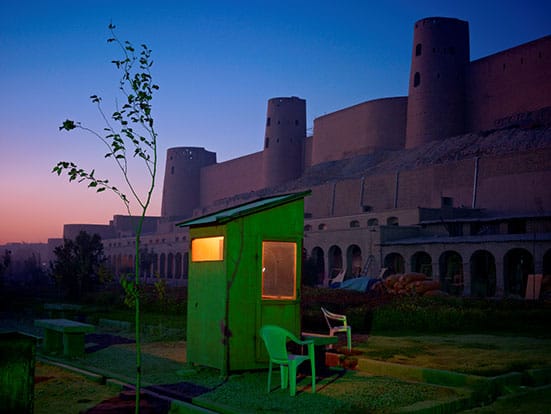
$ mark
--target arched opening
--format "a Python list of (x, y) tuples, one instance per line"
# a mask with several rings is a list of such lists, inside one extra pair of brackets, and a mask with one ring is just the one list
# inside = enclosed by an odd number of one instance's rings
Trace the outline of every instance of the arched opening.
[(405, 261), (402, 255), (398, 253), (391, 253), (385, 256), (384, 263), (384, 267), (388, 269), (388, 274), (398, 274), (405, 273)]
[(151, 275), (154, 277), (158, 277), (158, 256), (155, 252), (153, 255), (152, 253), (151, 270)]
[(183, 256), (183, 260), (182, 264), (183, 270), (183, 277), (186, 278), (188, 277), (189, 259), (189, 252), (185, 252)]
[(362, 269), (362, 255), (360, 247), (356, 245), (350, 245), (347, 250), (347, 272), (346, 276), (359, 277), (361, 273)]
[(420, 56), (422, 53), (422, 45), (423, 44), (419, 43), (416, 45), (415, 54), (416, 56)]
[(167, 257), (167, 278), (173, 278), (173, 271), (174, 255), (171, 253), (169, 253)]
[(120, 254), (119, 253), (116, 257), (116, 273), (119, 274), (121, 273), (122, 261), (122, 255)]
[(159, 271), (159, 275), (161, 278), (165, 278), (166, 274), (166, 257), (165, 253), (162, 253), (160, 256)]
[(312, 267), (313, 278), (316, 284), (323, 284), (323, 281), (325, 273), (325, 263), (324, 252), (321, 247), (315, 247), (312, 251), (312, 253), (310, 258)]
[(462, 259), (459, 253), (454, 251), (446, 251), (440, 256), (439, 263), (439, 269), (441, 289), (446, 292), (453, 295), (462, 295), (464, 288), (463, 266)]
[(349, 223), (349, 227), (352, 228), (356, 228), (360, 227), (360, 224), (358, 220), (353, 220)]
[(527, 276), (534, 273), (534, 264), (533, 257), (527, 250), (520, 248), (516, 248), (508, 251), (504, 257), (504, 283), (505, 293), (508, 295), (516, 295), (524, 297), (526, 292), (526, 288)]
[(368, 219), (367, 223), (368, 227), (373, 227), (378, 226), (379, 223), (377, 218), (371, 218), (373, 219)]
[(399, 225), (399, 221), (397, 217), (392, 216), (387, 218), (387, 225), (392, 226), (397, 226)]
[(180, 279), (182, 276), (182, 255), (181, 253), (177, 253), (175, 256), (175, 278)]
[(432, 277), (432, 259), (429, 254), (425, 252), (419, 251), (414, 254), (411, 259), (411, 268), (412, 272), (422, 273), (429, 277)]
[(471, 296), (478, 297), (490, 297), (495, 296), (496, 290), (496, 270), (495, 259), (490, 252), (483, 250), (479, 250), (474, 252), (470, 259), (471, 281)]
[(330, 247), (328, 254), (329, 266), (329, 278), (333, 278), (339, 274), (343, 270), (343, 261), (342, 252), (339, 246), (334, 245)]

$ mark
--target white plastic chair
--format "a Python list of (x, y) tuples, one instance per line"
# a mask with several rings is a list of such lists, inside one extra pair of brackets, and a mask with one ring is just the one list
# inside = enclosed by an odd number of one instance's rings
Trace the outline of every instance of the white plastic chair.
[[(346, 333), (347, 337), (347, 348), (350, 352), (351, 348), (351, 327), (347, 323), (347, 317), (344, 315), (336, 314), (329, 311), (322, 306), (321, 309), (328, 325), (329, 329), (329, 335), (333, 336), (337, 333)], [(334, 324), (333, 321), (339, 322), (342, 324)]]

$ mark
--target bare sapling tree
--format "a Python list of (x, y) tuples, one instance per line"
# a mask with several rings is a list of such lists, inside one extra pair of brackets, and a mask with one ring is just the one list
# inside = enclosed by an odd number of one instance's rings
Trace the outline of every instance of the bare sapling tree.
[[(137, 51), (129, 41), (122, 42), (115, 33), (115, 25), (109, 24), (111, 36), (107, 41), (119, 46), (122, 52), (121, 59), (111, 61), (122, 74), (118, 84), (125, 101), (121, 108), (117, 107), (111, 116), (107, 116), (102, 106), (102, 99), (96, 95), (89, 97), (96, 106), (105, 125), (101, 133), (82, 124), (69, 119), (65, 120), (59, 129), (67, 131), (82, 130), (100, 140), (107, 149), (105, 157), (113, 159), (121, 173), (131, 195), (130, 198), (107, 179), (98, 178), (94, 169), (86, 170), (71, 162), (60, 160), (51, 172), (59, 174), (66, 173), (70, 182), (74, 181), (87, 184), (89, 188), (94, 189), (99, 193), (107, 190), (117, 195), (124, 204), (129, 215), (132, 215), (130, 203), (132, 199), (138, 203), (141, 214), (137, 221), (135, 234), (134, 277), (129, 279), (122, 278), (121, 281), (129, 299), (134, 303), (135, 311), (136, 359), (136, 413), (139, 413), (141, 381), (141, 334), (140, 311), (140, 242), (144, 220), (152, 198), (157, 172), (157, 134), (154, 127), (154, 119), (152, 115), (152, 107), (153, 91), (160, 89), (152, 80), (151, 69), (153, 62), (150, 49), (143, 43)], [(137, 159), (145, 165), (149, 185), (145, 191), (140, 192), (135, 182), (131, 179), (130, 172), (131, 159)]]

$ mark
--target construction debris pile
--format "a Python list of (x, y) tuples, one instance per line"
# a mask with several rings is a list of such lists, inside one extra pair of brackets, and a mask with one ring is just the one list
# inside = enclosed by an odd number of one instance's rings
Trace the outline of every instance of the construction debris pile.
[(422, 296), (432, 296), (445, 295), (445, 293), (440, 290), (441, 286), (439, 281), (431, 280), (426, 274), (412, 272), (411, 273), (399, 274), (393, 274), (384, 279), (383, 283), (386, 290), (389, 293), (397, 295)]

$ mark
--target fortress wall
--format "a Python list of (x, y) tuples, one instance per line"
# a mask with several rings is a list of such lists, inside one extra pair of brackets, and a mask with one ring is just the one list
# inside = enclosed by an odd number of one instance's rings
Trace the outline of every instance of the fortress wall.
[(395, 208), (394, 207), (394, 198), (396, 183), (396, 174), (395, 173), (365, 177), (362, 205), (365, 206), (370, 206), (375, 211)]
[(407, 97), (392, 98), (380, 99), (366, 102), (316, 118), (314, 122), (314, 135), (311, 153), (311, 165), (315, 165), (323, 162), (348, 158), (358, 155), (370, 153), (380, 149), (400, 149), (404, 147), (406, 121)]
[(539, 213), (551, 210), (551, 193), (550, 189), (551, 177), (551, 149), (546, 149), (533, 152), (521, 153), (515, 153), (510, 155), (481, 159), (479, 165), (479, 175), (476, 207), (504, 213)]
[(487, 130), (504, 126), (502, 120), (512, 115), (536, 110), (545, 107), (551, 106), (551, 35), (472, 62), (468, 71), (466, 93), (467, 97), (467, 131)]
[(305, 198), (305, 205), (304, 210), (306, 214), (310, 214), (313, 217), (331, 217), (334, 186), (333, 183), (322, 184), (311, 188), (312, 192), (310, 196)]
[(473, 188), (475, 173), (475, 159), (466, 159), (461, 161), (449, 162), (444, 165), (441, 164), (433, 166), (433, 181), (431, 187), (433, 189), (431, 205), (441, 206), (441, 197), (449, 197), (453, 198), (453, 206), (458, 207), (462, 206), (471, 207), (472, 203)]
[(432, 203), (433, 197), (433, 189), (431, 185), (434, 180), (434, 167), (427, 167), (411, 170), (401, 171), (399, 177), (397, 204), (396, 208), (423, 207), (440, 207), (440, 203), (434, 204)]
[(333, 212), (333, 216), (341, 216), (362, 213), (361, 198), (361, 178), (356, 179), (351, 179), (340, 181), (336, 184), (335, 191), (335, 196)]
[(201, 169), (200, 182), (200, 206), (207, 206), (212, 204), (219, 199), (233, 196), (237, 194), (258, 190), (263, 188), (263, 156), (262, 152), (258, 152), (249, 155), (205, 167)]

